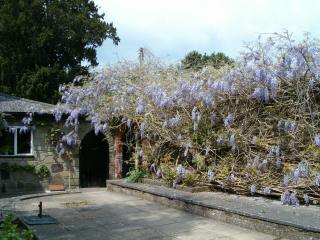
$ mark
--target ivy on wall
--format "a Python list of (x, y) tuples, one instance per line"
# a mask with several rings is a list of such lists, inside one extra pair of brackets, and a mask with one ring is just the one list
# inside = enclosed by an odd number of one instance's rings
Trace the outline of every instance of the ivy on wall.
[(9, 164), (3, 163), (1, 164), (0, 165), (0, 171), (3, 171), (8, 173), (13, 172), (25, 172), (33, 174), (37, 176), (42, 179), (50, 176), (50, 172), (47, 166), (43, 164), (39, 164), (35, 166), (33, 165), (27, 165)]

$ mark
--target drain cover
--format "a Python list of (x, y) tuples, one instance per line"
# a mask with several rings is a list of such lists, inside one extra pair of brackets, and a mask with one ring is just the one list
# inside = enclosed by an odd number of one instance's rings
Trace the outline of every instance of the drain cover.
[(41, 225), (54, 224), (58, 224), (58, 221), (54, 218), (48, 215), (43, 215), (41, 218), (37, 216), (24, 216), (23, 219), (26, 224), (31, 225)]

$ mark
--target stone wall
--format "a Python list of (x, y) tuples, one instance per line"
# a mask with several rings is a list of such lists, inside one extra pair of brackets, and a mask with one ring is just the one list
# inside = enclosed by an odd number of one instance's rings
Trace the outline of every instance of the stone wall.
[[(36, 116), (34, 119), (34, 124), (35, 128), (33, 132), (33, 156), (23, 157), (12, 156), (8, 157), (0, 156), (0, 163), (24, 165), (31, 165), (44, 164), (50, 169), (50, 177), (46, 180), (42, 180), (33, 174), (21, 171), (17, 172), (10, 172), (8, 177), (6, 173), (0, 173), (0, 195), (17, 193), (28, 192), (36, 192), (48, 190), (48, 184), (60, 185), (64, 185), (65, 189), (79, 187), (79, 148), (77, 147), (73, 149), (71, 158), (58, 155), (54, 147), (47, 143), (46, 136), (50, 128), (55, 127), (63, 128), (63, 125), (55, 123), (54, 118), (50, 116)], [(113, 144), (114, 140), (110, 133), (106, 135), (109, 145), (109, 178), (114, 178), (114, 167), (113, 158), (114, 152)], [(79, 130), (79, 138), (82, 139), (87, 133), (91, 131), (91, 126), (87, 123), (81, 123)], [(9, 126), (21, 126), (21, 120), (23, 116), (8, 117), (7, 119)]]
[[(2, 170), (0, 173), (0, 196), (6, 194), (18, 193), (31, 192), (37, 192), (42, 191), (46, 186), (46, 181), (42, 181), (35, 175), (31, 173), (24, 171), (7, 172)], [(13, 165), (13, 164), (25, 166), (28, 165), (36, 165), (36, 160), (32, 157), (0, 157), (0, 165), (4, 164)]]

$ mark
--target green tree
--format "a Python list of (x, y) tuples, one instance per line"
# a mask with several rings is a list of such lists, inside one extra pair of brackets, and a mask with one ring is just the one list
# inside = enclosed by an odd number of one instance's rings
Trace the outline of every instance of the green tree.
[(98, 14), (98, 8), (92, 0), (70, 0), (66, 1), (56, 0), (0, 0), (0, 91), (14, 94), (32, 99), (54, 103), (58, 98), (57, 91), (59, 84), (69, 82), (77, 75), (87, 73), (87, 67), (80, 65), (83, 61), (87, 62), (89, 66), (95, 66), (98, 64), (96, 54), (96, 48), (102, 45), (103, 41), (108, 38), (112, 40), (114, 44), (118, 44), (120, 40), (112, 23), (107, 23), (103, 20), (104, 14)]
[(223, 53), (220, 52), (216, 53), (212, 53), (211, 55), (207, 55), (205, 52), (202, 56), (202, 54), (196, 51), (190, 51), (181, 62), (182, 66), (186, 69), (199, 70), (203, 68), (205, 66), (212, 66), (215, 68), (219, 68), (227, 64), (232, 64), (233, 62), (234, 61)]
[(191, 51), (186, 55), (184, 59), (181, 60), (181, 62), (184, 68), (189, 69), (189, 68), (196, 69), (200, 69), (203, 65), (203, 58), (202, 54), (196, 51)]

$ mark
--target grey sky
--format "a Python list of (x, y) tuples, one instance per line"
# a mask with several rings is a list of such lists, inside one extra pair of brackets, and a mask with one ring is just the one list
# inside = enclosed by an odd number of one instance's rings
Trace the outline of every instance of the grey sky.
[(106, 14), (105, 18), (106, 22), (113, 22), (117, 29), (121, 41), (118, 46), (113, 46), (110, 40), (106, 40), (102, 47), (98, 49), (98, 59), (100, 66), (120, 60), (136, 58), (140, 47), (146, 47), (166, 62), (175, 63), (191, 50), (210, 53), (220, 51), (235, 58), (245, 42), (255, 40), (259, 33), (281, 32), (286, 29), (293, 33), (298, 38), (305, 32), (310, 32), (315, 37), (320, 38), (320, 32), (318, 22), (320, 10), (320, 0), (199, 0), (195, 1), (189, 0), (95, 0), (96, 4), (101, 7), (100, 11)]

